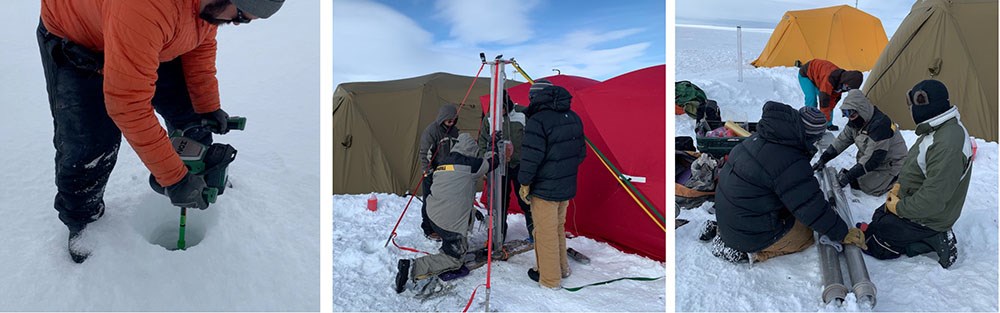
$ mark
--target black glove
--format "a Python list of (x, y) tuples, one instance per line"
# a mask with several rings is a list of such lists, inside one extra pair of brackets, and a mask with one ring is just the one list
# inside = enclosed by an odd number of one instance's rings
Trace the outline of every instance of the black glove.
[(475, 218), (476, 220), (482, 223), (485, 219), (485, 216), (479, 210), (475, 210), (474, 208)]
[(819, 161), (811, 168), (815, 171), (823, 170), (822, 169), (828, 162), (837, 156), (836, 152), (831, 146), (824, 150), (824, 151), (821, 155)]
[(841, 188), (845, 187), (850, 184), (851, 179), (850, 176), (846, 170), (842, 170), (837, 174), (838, 184)]
[(225, 134), (229, 132), (228, 125), (228, 121), (229, 115), (221, 108), (217, 110), (209, 113), (201, 114), (202, 118), (213, 122), (218, 125), (213, 129), (216, 133), (221, 134)]
[(165, 188), (165, 193), (170, 199), (172, 204), (179, 207), (206, 209), (209, 205), (203, 194), (207, 186), (202, 176), (189, 173), (188, 172), (183, 179), (173, 185), (169, 186)]

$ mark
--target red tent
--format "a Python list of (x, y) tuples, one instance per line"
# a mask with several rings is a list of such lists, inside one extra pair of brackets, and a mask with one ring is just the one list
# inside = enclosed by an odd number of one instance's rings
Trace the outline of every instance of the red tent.
[[(624, 251), (639, 254), (660, 261), (665, 259), (665, 232), (654, 221), (657, 212), (662, 216), (665, 209), (665, 128), (664, 120), (666, 111), (665, 84), (665, 66), (661, 65), (631, 72), (611, 79), (603, 83), (585, 78), (563, 75), (547, 77), (553, 84), (566, 88), (573, 96), (572, 109), (582, 117), (586, 136), (623, 174), (636, 177), (632, 184), (653, 204), (648, 215), (632, 198), (603, 164), (594, 152), (588, 148), (588, 155), (579, 170), (577, 196), (570, 204), (567, 214), (566, 230), (572, 233), (607, 242)], [(508, 89), (513, 101), (520, 104), (528, 104), (527, 94), (530, 84), (522, 84)], [(521, 212), (516, 200), (511, 198), (511, 212)], [(488, 106), (488, 95), (481, 98), (484, 108)]]
[(567, 218), (567, 228), (578, 234), (610, 243), (623, 251), (637, 253), (661, 261), (665, 260), (665, 212), (666, 208), (665, 119), (667, 102), (665, 96), (665, 64), (634, 71), (608, 80), (600, 84), (579, 91), (572, 104), (584, 122), (584, 131), (588, 138), (622, 174), (633, 177), (632, 184), (653, 206), (643, 209), (618, 181), (592, 150), (588, 149), (588, 156), (580, 168), (577, 196), (573, 201), (575, 220)]

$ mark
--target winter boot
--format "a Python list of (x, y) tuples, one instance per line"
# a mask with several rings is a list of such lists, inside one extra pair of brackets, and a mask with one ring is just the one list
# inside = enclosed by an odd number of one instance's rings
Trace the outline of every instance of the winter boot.
[(69, 230), (67, 249), (72, 260), (76, 263), (83, 263), (89, 256), (91, 252), (89, 248), (84, 246), (80, 241), (82, 232), (86, 227), (85, 223), (83, 226), (68, 226)]
[(538, 283), (540, 275), (538, 271), (533, 268), (529, 268), (528, 272), (527, 273), (529, 278)]
[(938, 261), (941, 266), (946, 269), (953, 265), (957, 258), (957, 241), (954, 234), (950, 229), (946, 232), (942, 232), (921, 241), (931, 247), (938, 255)]
[(717, 236), (712, 239), (712, 254), (717, 257), (732, 263), (749, 263), (749, 255), (745, 253), (726, 246), (719, 236)]
[(717, 233), (718, 226), (716, 221), (708, 220), (703, 227), (699, 236), (699, 240), (706, 242), (711, 240), (716, 237)]
[(830, 124), (832, 125), (827, 126), (827, 130), (832, 131), (838, 131), (839, 129), (840, 128), (836, 125)]
[(409, 278), (410, 267), (411, 265), (411, 260), (407, 259), (399, 259), (397, 265), (398, 271), (395, 280), (395, 290), (397, 294), (402, 293), (405, 289), (406, 284)]

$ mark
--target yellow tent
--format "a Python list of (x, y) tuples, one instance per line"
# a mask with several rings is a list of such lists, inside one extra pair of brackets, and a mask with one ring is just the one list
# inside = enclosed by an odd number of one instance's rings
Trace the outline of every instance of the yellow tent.
[(759, 67), (793, 66), (796, 59), (803, 63), (816, 58), (828, 60), (844, 69), (851, 70), (867, 71), (872, 68), (888, 41), (880, 20), (875, 17), (853, 7), (842, 5), (809, 10), (790, 11), (786, 12), (772, 34), (760, 56), (750, 64)]

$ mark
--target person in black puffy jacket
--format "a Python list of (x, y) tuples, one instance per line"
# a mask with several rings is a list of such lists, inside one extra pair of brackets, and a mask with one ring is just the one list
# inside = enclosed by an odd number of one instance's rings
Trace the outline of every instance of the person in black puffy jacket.
[(764, 106), (757, 133), (746, 139), (732, 150), (719, 175), (715, 206), (718, 223), (718, 236), (715, 240), (714, 254), (732, 262), (759, 261), (804, 250), (814, 243), (813, 231), (839, 242), (864, 245), (863, 233), (857, 228), (849, 228), (825, 200), (809, 163), (816, 150), (814, 143), (824, 134), (826, 119), (820, 111), (812, 107), (804, 107), (798, 111), (785, 104), (769, 101)]
[(529, 270), (529, 277), (539, 282), (541, 286), (548, 288), (560, 288), (561, 278), (568, 277), (570, 270), (567, 262), (564, 229), (565, 218), (569, 200), (575, 197), (578, 166), (582, 163), (586, 155), (582, 121), (579, 116), (570, 110), (571, 96), (567, 90), (542, 79), (534, 84), (529, 92), (530, 104), (525, 113), (528, 117), (525, 127), (521, 151), (521, 160), (518, 181), (521, 186), (519, 194), (525, 202), (530, 202), (533, 220), (537, 268)]

